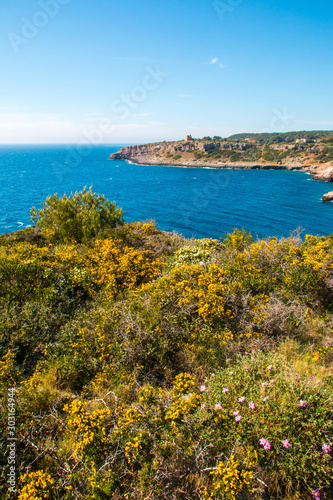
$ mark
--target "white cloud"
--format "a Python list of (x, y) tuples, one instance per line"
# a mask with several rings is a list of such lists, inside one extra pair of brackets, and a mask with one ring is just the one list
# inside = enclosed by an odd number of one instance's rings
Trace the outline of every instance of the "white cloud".
[(213, 58), (210, 62), (210, 64), (216, 64), (218, 62), (218, 58), (217, 57)]

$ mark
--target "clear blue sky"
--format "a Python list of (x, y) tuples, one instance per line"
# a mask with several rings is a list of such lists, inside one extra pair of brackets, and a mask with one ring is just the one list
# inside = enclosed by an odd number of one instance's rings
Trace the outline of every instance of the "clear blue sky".
[(116, 2), (111, 0), (2, 0), (0, 23), (1, 78), (0, 83), (0, 143), (26, 142), (41, 143), (83, 142), (126, 143), (181, 139), (187, 132), (198, 138), (207, 135), (227, 136), (239, 132), (333, 129), (333, 106), (332, 93), (333, 3), (328, 1), (287, 0), (231, 0), (211, 1), (203, 0), (163, 1), (149, 0)]

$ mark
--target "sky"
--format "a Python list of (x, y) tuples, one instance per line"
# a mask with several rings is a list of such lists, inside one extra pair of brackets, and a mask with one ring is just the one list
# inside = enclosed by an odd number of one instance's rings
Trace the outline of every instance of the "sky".
[(332, 92), (333, 2), (298, 0), (167, 0), (124, 0), (117, 2), (110, 0), (2, 0), (0, 22), (1, 77), (0, 82), (0, 143), (134, 143), (183, 139), (187, 133), (197, 138), (216, 135), (224, 137), (241, 132), (283, 132), (295, 130), (333, 130), (333, 107)]

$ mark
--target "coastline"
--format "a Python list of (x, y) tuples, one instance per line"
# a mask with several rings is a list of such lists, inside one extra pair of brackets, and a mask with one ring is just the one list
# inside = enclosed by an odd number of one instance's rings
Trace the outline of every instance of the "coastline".
[[(207, 154), (215, 144), (198, 143), (192, 144), (181, 142), (174, 143), (156, 143), (123, 147), (115, 153), (110, 154), (109, 160), (121, 160), (126, 161), (132, 164), (141, 165), (189, 168), (224, 169), (265, 170), (275, 170), (302, 171), (311, 175), (311, 180), (320, 180), (326, 182), (333, 182), (333, 166), (331, 162), (327, 163), (317, 163), (305, 156), (289, 158), (283, 158), (278, 162), (273, 162), (260, 160), (253, 161), (249, 160), (237, 159), (230, 161), (230, 159), (213, 158)], [(246, 150), (247, 144), (229, 144), (225, 147), (239, 152)]]

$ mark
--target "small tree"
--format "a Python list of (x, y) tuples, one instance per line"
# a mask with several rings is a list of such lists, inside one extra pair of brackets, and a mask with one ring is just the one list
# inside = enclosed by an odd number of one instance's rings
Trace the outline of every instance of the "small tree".
[(120, 208), (116, 208), (115, 202), (110, 203), (104, 196), (92, 192), (92, 188), (84, 187), (83, 191), (72, 193), (68, 198), (65, 193), (61, 199), (57, 194), (48, 197), (45, 202), (40, 203), (43, 208), (37, 211), (33, 206), (31, 210), (31, 220), (36, 227), (45, 230), (51, 230), (54, 236), (65, 241), (74, 240), (78, 242), (94, 237), (104, 229), (113, 228), (124, 223), (123, 217), (123, 212)]

